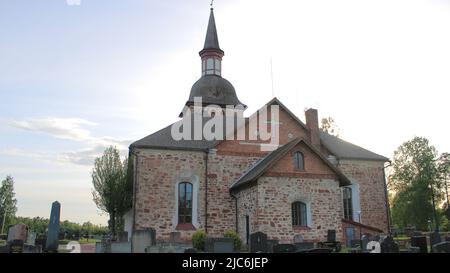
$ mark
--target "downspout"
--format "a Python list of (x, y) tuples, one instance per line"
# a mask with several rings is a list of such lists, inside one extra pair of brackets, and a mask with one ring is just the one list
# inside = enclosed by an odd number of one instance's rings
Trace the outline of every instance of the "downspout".
[(385, 201), (386, 206), (387, 220), (388, 230), (388, 234), (391, 235), (391, 217), (389, 199), (388, 192), (388, 188), (387, 184), (386, 177), (385, 169), (391, 166), (391, 163), (390, 160), (388, 165), (383, 167), (383, 175), (384, 183), (385, 197), (386, 203)]
[(235, 230), (237, 234), (238, 232), (238, 200), (236, 196), (230, 192), (230, 196), (235, 200)]
[(205, 232), (207, 235), (208, 231), (208, 165), (209, 149), (207, 149), (205, 153), (206, 153), (205, 162)]

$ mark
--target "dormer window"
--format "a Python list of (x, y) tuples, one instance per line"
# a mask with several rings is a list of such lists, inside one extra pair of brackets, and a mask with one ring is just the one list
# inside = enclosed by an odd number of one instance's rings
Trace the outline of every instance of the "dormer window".
[(208, 57), (202, 61), (202, 75), (216, 75), (221, 76), (221, 61), (217, 58), (212, 57)]

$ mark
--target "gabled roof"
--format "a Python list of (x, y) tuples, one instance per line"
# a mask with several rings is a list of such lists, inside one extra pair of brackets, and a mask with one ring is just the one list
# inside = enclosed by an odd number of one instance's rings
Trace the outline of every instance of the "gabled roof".
[(336, 174), (339, 180), (341, 186), (351, 185), (351, 183), (349, 179), (316, 149), (302, 139), (296, 139), (280, 147), (276, 150), (270, 153), (258, 161), (250, 168), (238, 179), (232, 185), (230, 188), (230, 191), (235, 191), (242, 187), (247, 186), (256, 181), (260, 177), (279, 160), (289, 152), (293, 148), (300, 143), (304, 144), (314, 153)]
[(320, 134), (321, 143), (334, 155), (339, 159), (350, 159), (367, 160), (388, 162), (389, 160), (388, 158), (372, 152), (356, 145), (343, 140), (337, 137), (328, 134), (322, 131)]
[(309, 131), (309, 129), (306, 125), (306, 124), (302, 122), (299, 118), (286, 107), (278, 98), (274, 97), (272, 100), (265, 104), (265, 106), (274, 105), (278, 105), (284, 110), (302, 127), (308, 131)]

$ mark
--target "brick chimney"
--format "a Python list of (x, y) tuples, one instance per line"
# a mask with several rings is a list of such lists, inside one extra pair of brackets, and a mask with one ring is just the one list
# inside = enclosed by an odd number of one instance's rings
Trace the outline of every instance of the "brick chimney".
[(315, 109), (313, 109), (312, 108), (305, 111), (306, 125), (309, 128), (310, 132), (310, 139), (311, 145), (318, 149), (320, 149), (320, 133), (318, 121), (318, 111)]

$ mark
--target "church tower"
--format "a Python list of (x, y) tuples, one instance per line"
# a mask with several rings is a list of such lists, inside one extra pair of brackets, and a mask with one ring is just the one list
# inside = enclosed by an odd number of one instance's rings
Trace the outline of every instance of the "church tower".
[(186, 102), (186, 106), (190, 107), (194, 105), (194, 99), (201, 96), (202, 100), (203, 106), (216, 105), (224, 108), (228, 105), (236, 107), (239, 106), (246, 108), (246, 107), (238, 98), (235, 90), (232, 84), (222, 77), (222, 59), (224, 55), (224, 51), (220, 48), (215, 21), (213, 8), (211, 8), (204, 47), (199, 53), (201, 61), (202, 76), (192, 87), (188, 101)]

